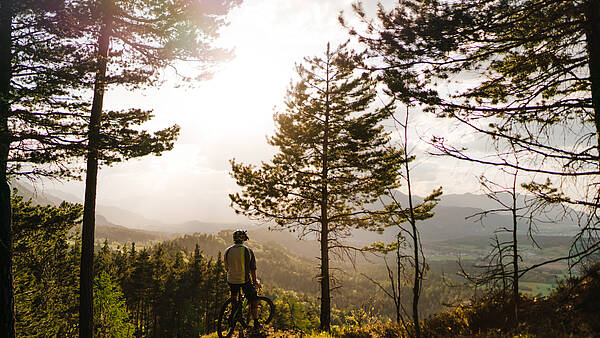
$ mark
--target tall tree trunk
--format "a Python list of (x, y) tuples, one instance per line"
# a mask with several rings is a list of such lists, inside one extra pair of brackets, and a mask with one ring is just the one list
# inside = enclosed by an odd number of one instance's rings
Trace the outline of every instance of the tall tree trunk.
[(397, 296), (395, 300), (394, 298), (395, 303), (396, 317), (396, 324), (400, 324), (402, 320), (401, 314), (402, 306), (401, 300), (402, 302), (402, 285), (401, 281), (402, 275), (402, 267), (400, 247), (401, 238), (402, 234), (401, 230), (399, 230), (396, 239), (397, 248), (396, 249), (396, 263), (397, 285)]
[[(330, 290), (329, 262), (328, 251), (328, 223), (326, 222), (322, 222), (321, 237), (321, 301), (320, 326), (320, 331), (330, 331), (330, 313), (331, 309)], [(327, 216), (327, 210), (324, 211), (322, 206), (322, 212), (324, 220)]]
[(328, 42), (327, 47), (326, 92), (325, 113), (322, 157), (322, 171), (321, 221), (321, 282), (321, 300), (320, 331), (330, 331), (330, 314), (331, 310), (330, 287), (329, 264), (329, 245), (328, 241), (329, 233), (328, 204), (328, 158), (329, 136), (329, 76), (330, 46)]
[(591, 0), (587, 2), (586, 14), (586, 38), (589, 62), (588, 62), (590, 74), (591, 84), (592, 103), (594, 111), (594, 118), (598, 143), (599, 152), (600, 154), (600, 0)]
[(412, 192), (410, 174), (408, 150), (408, 143), (407, 139), (408, 135), (409, 112), (409, 108), (407, 105), (406, 112), (406, 116), (404, 130), (404, 150), (406, 174), (406, 178), (408, 193), (408, 199), (410, 215), (410, 222), (412, 230), (414, 265), (413, 298), (412, 307), (414, 327), (415, 327), (415, 337), (419, 338), (421, 336), (420, 329), (420, 324), (418, 306), (421, 290), (422, 275), (421, 274), (421, 267), (424, 263), (420, 263), (420, 252), (421, 254), (419, 234), (416, 224), (416, 220), (412, 198)]
[(12, 60), (12, 46), (11, 42), (13, 9), (11, 0), (0, 0), (0, 332), (6, 337), (15, 337), (15, 308), (13, 288), (12, 260), (13, 256), (11, 220), (11, 194), (7, 176), (8, 163), (11, 135), (8, 125), (8, 119), (11, 110), (10, 97), (10, 85), (12, 70), (11, 64)]
[(518, 316), (519, 294), (519, 276), (518, 253), (517, 230), (517, 196), (516, 192), (517, 174), (519, 172), (515, 172), (513, 180), (512, 191), (513, 204), (512, 208), (513, 228), (513, 249), (513, 300), (514, 322), (515, 328), (518, 327)]
[(98, 68), (96, 74), (88, 135), (88, 148), (84, 205), (82, 232), (82, 244), (80, 282), (80, 300), (79, 337), (92, 337), (94, 328), (93, 323), (93, 281), (94, 237), (96, 200), (100, 127), (101, 118), (109, 47), (112, 30), (112, 0), (103, 0), (103, 18), (98, 43)]

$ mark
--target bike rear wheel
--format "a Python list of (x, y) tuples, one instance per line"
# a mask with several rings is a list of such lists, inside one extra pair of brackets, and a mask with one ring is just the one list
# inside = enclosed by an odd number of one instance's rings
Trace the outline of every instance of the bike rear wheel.
[[(272, 319), (274, 315), (275, 311), (275, 306), (272, 300), (268, 298), (260, 295), (257, 299), (258, 315), (258, 321), (261, 325), (265, 325), (269, 323)], [(243, 308), (246, 326), (249, 326), (253, 319), (248, 306)]]
[(217, 333), (220, 338), (227, 338), (232, 336), (234, 332), (235, 328), (240, 316), (239, 311), (239, 307), (236, 308), (237, 303), (231, 298), (224, 303), (222, 307), (218, 318), (217, 329)]

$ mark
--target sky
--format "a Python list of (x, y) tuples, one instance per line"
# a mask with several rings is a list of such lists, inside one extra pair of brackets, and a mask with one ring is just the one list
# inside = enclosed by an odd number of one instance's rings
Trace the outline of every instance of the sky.
[[(274, 133), (273, 115), (274, 109), (282, 106), (285, 93), (294, 75), (294, 65), (305, 57), (323, 53), (329, 41), (333, 44), (346, 41), (349, 37), (346, 30), (338, 22), (337, 18), (341, 10), (350, 23), (355, 21), (350, 0), (245, 0), (241, 6), (233, 10), (228, 17), (229, 25), (222, 29), (217, 45), (234, 49), (235, 57), (221, 66), (211, 79), (190, 87), (180, 87), (167, 70), (165, 83), (161, 87), (135, 91), (112, 89), (105, 96), (105, 109), (136, 107), (154, 110), (155, 118), (146, 127), (156, 130), (176, 123), (181, 126), (181, 134), (173, 150), (160, 156), (149, 156), (100, 169), (98, 183), (98, 204), (122, 208), (168, 224), (192, 220), (212, 222), (244, 222), (245, 218), (235, 215), (229, 204), (228, 194), (240, 190), (229, 175), (229, 159), (256, 164), (270, 159), (275, 151), (266, 144), (266, 137)], [(416, 194), (423, 195), (442, 185), (445, 193), (480, 192), (476, 180), (482, 169), (450, 159), (435, 158), (427, 155), (428, 147), (419, 138), (427, 140), (433, 134), (445, 136), (470, 146), (483, 144), (470, 133), (451, 121), (437, 119), (415, 111), (411, 139), (415, 141), (412, 148), (418, 158), (414, 166), (413, 177)], [(84, 189), (82, 181), (81, 182), (46, 183), (43, 189), (58, 190), (82, 197)], [(375, 2), (369, 2), (366, 9), (373, 13)]]

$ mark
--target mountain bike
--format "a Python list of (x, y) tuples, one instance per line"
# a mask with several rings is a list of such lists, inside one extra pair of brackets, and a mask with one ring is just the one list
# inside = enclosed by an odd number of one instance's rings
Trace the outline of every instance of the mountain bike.
[[(222, 307), (218, 318), (217, 329), (217, 333), (220, 338), (231, 337), (235, 331), (238, 323), (241, 325), (241, 330), (248, 329), (253, 318), (250, 311), (250, 303), (240, 290), (237, 299), (233, 298), (226, 300)], [(258, 306), (258, 322), (262, 325), (268, 324), (272, 319), (275, 312), (275, 306), (272, 300), (264, 296), (260, 296), (257, 298)]]

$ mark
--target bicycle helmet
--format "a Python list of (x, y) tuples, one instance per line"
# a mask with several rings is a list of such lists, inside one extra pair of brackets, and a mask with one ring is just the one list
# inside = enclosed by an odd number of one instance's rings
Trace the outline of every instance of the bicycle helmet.
[(239, 229), (233, 233), (233, 238), (234, 242), (241, 242), (249, 240), (248, 236), (246, 231)]

